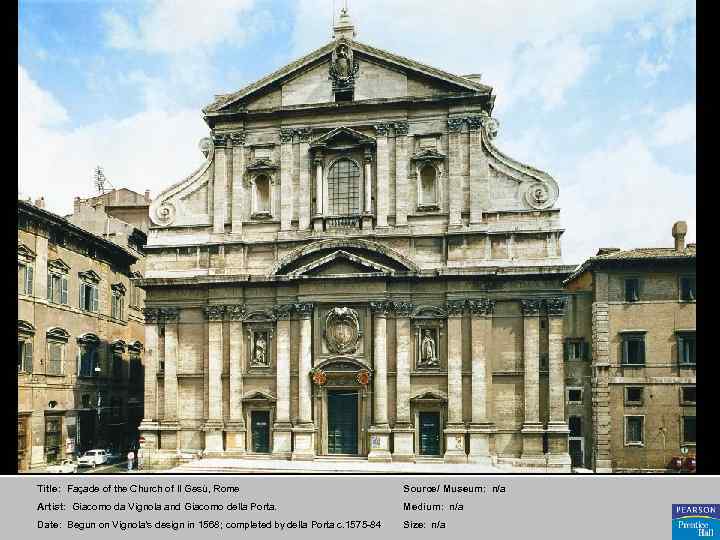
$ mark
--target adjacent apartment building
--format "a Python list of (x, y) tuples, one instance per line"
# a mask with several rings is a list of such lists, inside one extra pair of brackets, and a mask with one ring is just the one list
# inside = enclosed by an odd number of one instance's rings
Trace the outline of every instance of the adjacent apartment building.
[[(695, 456), (696, 428), (696, 244), (685, 244), (686, 224), (678, 221), (672, 228), (674, 246), (666, 248), (644, 248), (628, 250), (604, 248), (581, 265), (565, 282), (570, 298), (570, 315), (573, 322), (566, 344), (568, 375), (566, 386), (571, 456), (597, 472), (653, 470), (665, 470), (673, 457)], [(590, 356), (586, 344), (591, 344)]]
[(131, 279), (138, 266), (146, 238), (143, 232), (133, 227), (124, 239), (124, 247), (43, 209), (42, 199), (35, 204), (18, 200), (18, 471), (40, 468), (75, 453), (94, 447), (112, 447), (123, 449), (137, 439), (137, 428), (142, 417), (143, 387), (144, 322), (141, 311), (143, 299), (142, 291), (134, 286)]

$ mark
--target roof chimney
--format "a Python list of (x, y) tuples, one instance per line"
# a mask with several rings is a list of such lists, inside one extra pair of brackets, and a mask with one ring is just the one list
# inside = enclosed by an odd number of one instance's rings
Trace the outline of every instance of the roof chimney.
[(681, 251), (685, 249), (685, 237), (687, 233), (687, 223), (684, 221), (679, 221), (674, 224), (672, 229), (672, 233), (674, 240), (674, 249), (677, 251)]
[(77, 195), (74, 199), (74, 211), (73, 209), (74, 214), (79, 214), (81, 205), (81, 198), (78, 196)]
[(35, 200), (35, 203), (34, 203), (37, 208), (43, 209), (45, 208), (45, 204), (44, 197), (42, 197), (40, 198)]
[(145, 190), (145, 196), (144, 194), (145, 202), (149, 202), (151, 201), (150, 196), (150, 190)]
[(346, 8), (342, 8), (340, 14), (339, 18), (333, 27), (333, 39), (338, 39), (343, 38), (351, 40), (356, 36), (355, 28), (351, 20)]

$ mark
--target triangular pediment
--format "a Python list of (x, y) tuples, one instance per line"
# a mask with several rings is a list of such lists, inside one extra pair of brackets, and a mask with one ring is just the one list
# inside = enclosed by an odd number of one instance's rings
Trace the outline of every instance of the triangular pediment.
[(342, 250), (338, 250), (319, 257), (310, 261), (288, 274), (288, 277), (313, 276), (333, 276), (353, 274), (379, 274), (390, 275), (394, 273), (393, 269), (378, 262), (371, 260), (359, 255)]
[(433, 389), (425, 389), (420, 391), (410, 398), (410, 401), (439, 402), (447, 402), (448, 399), (447, 394), (441, 391)]
[(375, 139), (365, 135), (358, 131), (348, 127), (342, 126), (329, 131), (311, 142), (311, 147), (340, 146), (352, 146), (365, 145), (370, 146), (375, 144)]
[(81, 279), (95, 283), (99, 283), (101, 277), (94, 271), (90, 269), (90, 270), (79, 272), (78, 274)]
[(61, 259), (57, 259), (49, 260), (48, 263), (48, 270), (63, 274), (67, 274), (70, 270), (70, 266)]
[(243, 396), (242, 401), (258, 401), (275, 402), (277, 398), (272, 394), (268, 392), (258, 390), (256, 391), (252, 391), (247, 393)]
[(18, 254), (18, 258), (23, 260), (30, 261), (35, 260), (36, 256), (35, 252), (23, 243), (19, 243), (17, 249)]
[[(374, 80), (383, 74), (388, 75), (391, 71), (403, 76), (404, 90), (393, 97), (458, 93), (474, 93), (490, 95), (492, 91), (491, 87), (465, 77), (458, 76), (413, 60), (354, 40), (337, 39), (290, 63), (261, 79), (231, 94), (217, 95), (214, 101), (202, 110), (208, 115), (246, 108), (272, 108), (280, 105), (279, 89), (287, 83), (297, 83), (297, 79), (307, 76), (308, 82), (321, 81), (329, 86), (327, 75), (335, 49), (343, 44), (350, 47), (359, 66), (358, 80), (365, 76), (370, 80)], [(312, 103), (331, 101), (317, 94), (303, 102)]]

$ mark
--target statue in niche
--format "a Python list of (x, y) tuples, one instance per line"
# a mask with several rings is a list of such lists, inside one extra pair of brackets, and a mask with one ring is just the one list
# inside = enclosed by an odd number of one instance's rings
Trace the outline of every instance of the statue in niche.
[(253, 353), (251, 363), (252, 366), (260, 366), (264, 367), (268, 365), (267, 348), (267, 337), (265, 333), (257, 333), (255, 336), (255, 341), (253, 349)]
[(435, 367), (439, 365), (437, 354), (437, 349), (435, 340), (430, 329), (424, 329), (420, 347), (420, 360), (419, 365), (423, 367)]

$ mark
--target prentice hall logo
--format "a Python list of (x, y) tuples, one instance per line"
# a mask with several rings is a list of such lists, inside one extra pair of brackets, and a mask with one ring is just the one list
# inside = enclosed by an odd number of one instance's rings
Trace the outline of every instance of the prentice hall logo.
[(720, 538), (720, 504), (672, 504), (673, 531), (672, 540), (706, 538)]

